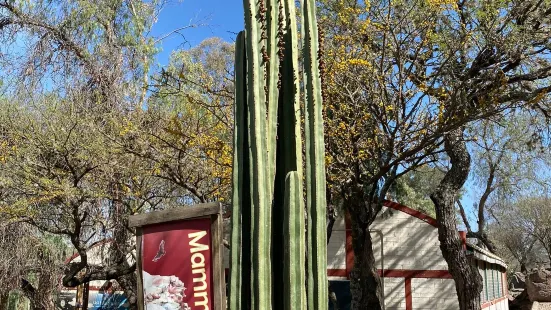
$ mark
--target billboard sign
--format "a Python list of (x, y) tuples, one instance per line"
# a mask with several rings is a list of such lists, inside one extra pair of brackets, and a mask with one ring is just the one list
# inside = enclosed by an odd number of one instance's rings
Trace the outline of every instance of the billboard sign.
[(192, 310), (225, 309), (225, 302), (223, 276), (223, 268), (221, 260), (221, 220), (220, 205), (216, 204), (202, 211), (196, 207), (189, 207), (145, 214), (137, 215), (130, 218), (130, 224), (137, 227), (138, 257), (139, 280), (140, 309), (149, 310)]
[(146, 226), (142, 227), (142, 268), (144, 296), (145, 305), (147, 310), (181, 309), (185, 310), (198, 309), (212, 309), (212, 292), (211, 255), (210, 251), (211, 245), (210, 218), (201, 218)]

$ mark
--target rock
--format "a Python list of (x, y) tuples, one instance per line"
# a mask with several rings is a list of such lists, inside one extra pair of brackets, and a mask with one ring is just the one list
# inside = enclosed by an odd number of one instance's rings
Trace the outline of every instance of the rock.
[(551, 302), (551, 271), (543, 269), (532, 270), (527, 276), (526, 279), (526, 289), (529, 298), (532, 302), (536, 301), (541, 302)]
[(523, 290), (525, 289), (525, 285), (526, 277), (523, 273), (519, 272), (516, 272), (512, 277), (509, 285), (509, 289), (510, 291), (517, 290)]
[(517, 299), (516, 298), (524, 292), (526, 291), (523, 289), (509, 289), (508, 294), (508, 295), (511, 300)]
[(532, 306), (532, 302), (529, 300), (526, 289), (524, 290), (514, 298), (513, 299), (511, 295), (509, 298), (509, 310), (530, 310)]
[(551, 303), (546, 303), (534, 302), (531, 309), (529, 310), (551, 310)]
[[(523, 292), (525, 291), (526, 283), (525, 285), (526, 277), (524, 274), (520, 272), (516, 272), (516, 273), (512, 275), (509, 285), (508, 292), (509, 290), (509, 295), (513, 300)], [(526, 298), (528, 297), (526, 294)]]

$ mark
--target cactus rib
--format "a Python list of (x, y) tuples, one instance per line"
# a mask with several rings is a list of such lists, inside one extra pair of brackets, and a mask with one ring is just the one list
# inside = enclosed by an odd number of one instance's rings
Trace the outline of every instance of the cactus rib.
[(304, 71), (306, 76), (305, 89), (307, 101), (305, 105), (305, 125), (307, 129), (306, 144), (307, 161), (306, 166), (307, 198), (308, 222), (308, 309), (315, 310), (322, 310), (328, 308), (327, 295), (327, 277), (319, 270), (326, 270), (327, 266), (326, 241), (326, 194), (324, 153), (325, 154), (324, 144), (322, 110), (321, 84), (318, 61), (318, 32), (315, 14), (315, 1), (306, 0), (303, 7), (304, 23)]
[[(244, 0), (246, 32), (239, 33), (236, 44), (235, 93), (235, 111), (231, 241), (230, 264), (230, 293), (228, 304), (230, 310), (309, 309), (327, 309), (325, 206), (325, 177), (321, 85), (317, 55), (319, 47), (314, 0), (301, 0), (301, 26), (297, 26), (297, 14), (294, 0)], [(302, 102), (304, 103), (306, 162), (306, 199), (308, 219), (307, 237), (305, 226), (301, 113)], [(301, 48), (303, 60), (299, 63)], [(301, 87), (305, 92), (301, 98)]]

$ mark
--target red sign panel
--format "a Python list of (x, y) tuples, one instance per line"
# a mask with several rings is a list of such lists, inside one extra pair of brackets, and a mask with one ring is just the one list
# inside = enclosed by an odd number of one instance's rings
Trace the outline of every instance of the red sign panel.
[(212, 309), (213, 283), (212, 278), (210, 217), (198, 219), (186, 220), (143, 226), (142, 231), (142, 259), (144, 298), (144, 309), (149, 310), (204, 310)]

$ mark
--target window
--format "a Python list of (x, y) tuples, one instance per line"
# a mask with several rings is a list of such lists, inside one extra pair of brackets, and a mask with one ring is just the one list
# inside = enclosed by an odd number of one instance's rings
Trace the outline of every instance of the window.
[(499, 297), (501, 297), (505, 295), (504, 293), (503, 286), (503, 275), (502, 270), (501, 272), (499, 265), (498, 267), (498, 271), (499, 287), (498, 285), (499, 293)]
[(485, 297), (485, 301), (491, 300), (490, 299), (490, 287), (489, 280), (488, 282), (489, 276), (487, 266), (488, 264), (485, 262), (483, 262), (484, 276), (484, 285)]
[(496, 266), (497, 281), (498, 285), (498, 297), (501, 297), (503, 295), (502, 292), (502, 288), (501, 273), (499, 269), (499, 266)]
[(500, 297), (500, 288), (499, 290), (500, 285), (499, 276), (499, 272), (498, 265), (495, 265), (494, 263), (493, 267), (495, 276), (495, 282), (494, 280), (495, 286), (495, 290), (494, 299), (496, 299)]
[(505, 281), (503, 268), (499, 265), (495, 264), (491, 264), (487, 262), (481, 261), (477, 261), (478, 271), (482, 278), (483, 282), (483, 287), (480, 298), (481, 298), (481, 302), (485, 302), (494, 300), (503, 297), (505, 294)]
[(490, 271), (492, 274), (492, 280), (491, 285), (492, 295), (491, 300), (497, 299), (496, 298), (496, 269), (495, 269), (493, 264), (488, 264), (489, 269), (490, 267)]
[(480, 276), (482, 277), (482, 281), (483, 287), (481, 294), (481, 301), (484, 302), (487, 300), (486, 297), (486, 288), (484, 264), (482, 261), (477, 261), (478, 268)]
[(493, 299), (495, 299), (499, 297), (499, 287), (498, 276), (498, 272), (496, 266), (497, 265), (492, 264), (493, 280), (494, 288), (494, 292)]

